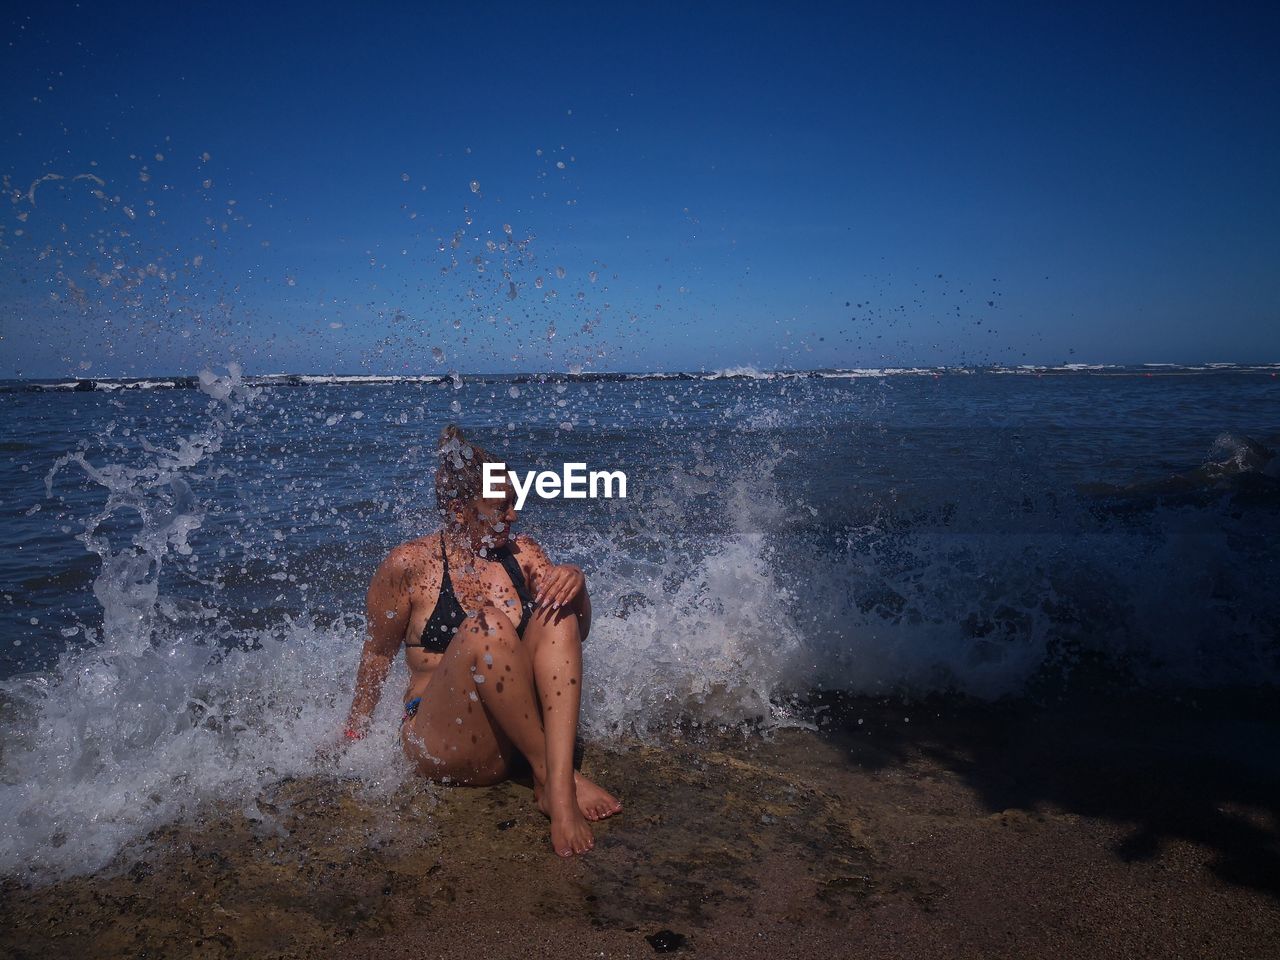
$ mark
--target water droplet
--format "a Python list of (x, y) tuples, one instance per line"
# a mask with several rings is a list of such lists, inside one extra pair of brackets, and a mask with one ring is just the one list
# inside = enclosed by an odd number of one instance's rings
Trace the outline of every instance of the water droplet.
[(480, 185), (478, 180), (472, 180), (470, 183), (470, 189), (472, 193), (478, 193), (480, 189)]

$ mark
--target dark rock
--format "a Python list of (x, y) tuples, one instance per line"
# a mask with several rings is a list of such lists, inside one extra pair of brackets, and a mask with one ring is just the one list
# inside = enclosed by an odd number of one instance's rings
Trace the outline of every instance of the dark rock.
[(683, 947), (686, 942), (686, 936), (669, 930), (665, 929), (644, 937), (656, 952), (673, 952)]

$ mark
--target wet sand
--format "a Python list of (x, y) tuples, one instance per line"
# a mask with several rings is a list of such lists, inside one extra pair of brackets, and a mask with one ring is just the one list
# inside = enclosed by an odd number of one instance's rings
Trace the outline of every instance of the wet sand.
[(1239, 694), (1195, 699), (1100, 699), (984, 706), (948, 697), (922, 703), (829, 698), (819, 731), (785, 731), (767, 740), (718, 737), (654, 747), (631, 743), (588, 747), (583, 770), (624, 797), (625, 813), (596, 827), (597, 848), (585, 858), (563, 863), (550, 852), (547, 826), (523, 785), (457, 790), (411, 782), (389, 799), (370, 799), (358, 783), (320, 777), (282, 782), (258, 799), (259, 821), (236, 809), (212, 809), (200, 824), (166, 828), (101, 875), (31, 889), (9, 880), (0, 887), (0, 953), (15, 958), (107, 957), (388, 958), (479, 956), (648, 957), (657, 952), (648, 938), (669, 930), (678, 953), (716, 957), (1275, 957), (1280, 948), (1280, 709), (1267, 695)]

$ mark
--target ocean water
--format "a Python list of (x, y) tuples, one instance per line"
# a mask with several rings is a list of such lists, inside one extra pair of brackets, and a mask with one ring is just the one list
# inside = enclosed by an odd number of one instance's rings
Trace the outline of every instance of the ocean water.
[[(556, 469), (569, 460), (628, 474), (627, 499), (529, 502), (518, 523), (558, 558), (586, 570), (597, 616), (586, 647), (583, 727), (588, 738), (685, 736), (694, 727), (807, 724), (801, 698), (819, 688), (907, 698), (945, 692), (984, 698), (1033, 696), (1062, 683), (1179, 691), (1280, 682), (1280, 366), (1135, 367), (982, 368), (611, 376), (243, 377), (236, 368), (165, 380), (0, 384), (0, 512), (0, 873), (43, 879), (98, 869), (160, 824), (194, 816), (211, 797), (242, 802), (248, 817), (270, 819), (253, 801), (264, 783), (318, 771), (315, 754), (344, 720), (363, 633), (363, 595), (370, 573), (390, 547), (434, 528), (434, 445), (442, 425), (454, 421), (516, 469)], [(389, 792), (409, 775), (394, 742), (405, 669), (397, 663), (376, 716), (376, 735), (351, 747), (332, 772)]]

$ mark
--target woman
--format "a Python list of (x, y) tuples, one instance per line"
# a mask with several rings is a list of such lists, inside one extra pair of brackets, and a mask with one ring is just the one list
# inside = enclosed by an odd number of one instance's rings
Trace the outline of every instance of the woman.
[(572, 565), (554, 565), (533, 538), (510, 535), (516, 516), (513, 490), (504, 482), (500, 498), (483, 497), (482, 466), (496, 460), (450, 425), (441, 436), (435, 494), (445, 522), (441, 530), (394, 548), (373, 576), (367, 596), (368, 628), (345, 735), (352, 740), (364, 737), (394, 656), (403, 644), (410, 675), (401, 727), (403, 750), (421, 774), (435, 780), (474, 785), (499, 783), (526, 762), (532, 773), (536, 804), (550, 818), (553, 849), (563, 857), (584, 853), (594, 845), (588, 820), (599, 820), (621, 811), (621, 802), (572, 768), (581, 692), (581, 643), (590, 628), (591, 607), (582, 570)]

